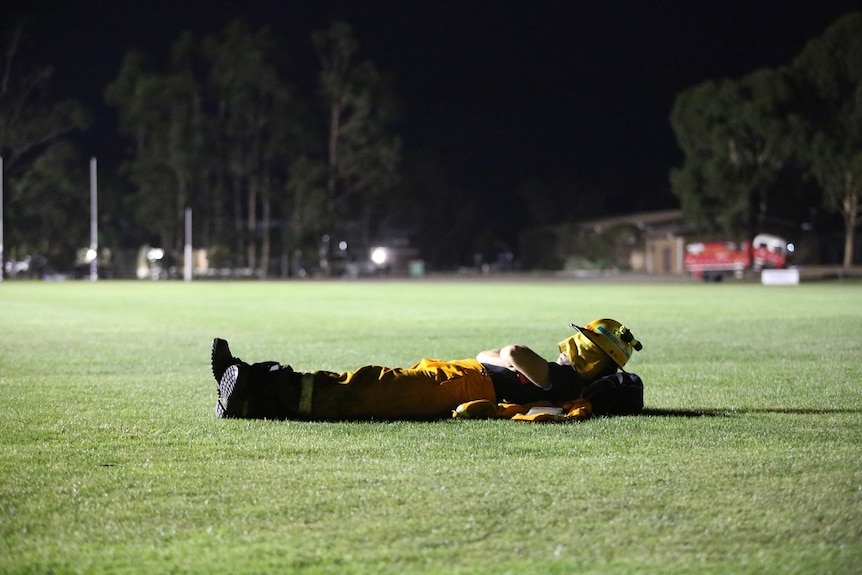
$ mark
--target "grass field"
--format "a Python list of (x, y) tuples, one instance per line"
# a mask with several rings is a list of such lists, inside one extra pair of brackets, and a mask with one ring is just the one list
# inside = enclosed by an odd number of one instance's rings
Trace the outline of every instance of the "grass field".
[[(754, 284), (430, 281), (266, 283), (3, 282), (0, 294), (0, 573), (862, 573), (862, 283), (844, 281), (769, 288)], [(644, 378), (647, 415), (539, 425), (500, 421), (340, 423), (219, 420), (214, 417), (215, 385), (208, 370), (212, 337), (227, 337), (235, 353), (250, 361), (277, 359), (301, 369), (347, 370), (368, 363), (407, 366), (422, 357), (469, 358), (481, 349), (519, 341), (552, 358), (568, 324), (607, 315), (624, 321), (645, 344), (627, 367)]]

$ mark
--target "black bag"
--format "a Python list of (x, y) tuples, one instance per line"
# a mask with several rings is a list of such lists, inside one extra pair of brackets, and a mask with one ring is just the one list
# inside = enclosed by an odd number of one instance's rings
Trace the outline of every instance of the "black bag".
[(601, 378), (588, 385), (582, 392), (582, 397), (591, 403), (593, 415), (632, 415), (639, 414), (643, 408), (643, 383), (640, 377), (633, 373), (619, 372)]

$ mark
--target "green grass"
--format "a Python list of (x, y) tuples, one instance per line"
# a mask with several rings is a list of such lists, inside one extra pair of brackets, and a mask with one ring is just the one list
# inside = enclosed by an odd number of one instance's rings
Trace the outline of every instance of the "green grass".
[[(261, 283), (3, 282), (0, 295), (0, 573), (781, 573), (858, 573), (862, 562), (862, 298), (862, 283), (835, 282), (771, 288), (753, 284), (452, 281)], [(571, 321), (585, 322), (606, 314), (626, 322), (646, 347), (628, 365), (645, 380), (648, 415), (545, 426), (499, 421), (331, 423), (216, 420), (208, 356), (213, 336), (228, 337), (234, 352), (251, 361), (277, 359), (302, 369), (347, 370), (369, 362), (405, 366), (423, 357), (468, 358), (481, 349), (518, 341), (552, 358)]]

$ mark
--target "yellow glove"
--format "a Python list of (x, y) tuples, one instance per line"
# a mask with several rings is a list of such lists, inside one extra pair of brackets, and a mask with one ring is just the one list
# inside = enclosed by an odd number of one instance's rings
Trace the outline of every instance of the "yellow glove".
[(489, 400), (475, 400), (460, 404), (452, 413), (453, 418), (468, 419), (484, 419), (496, 417), (497, 404)]
[(477, 419), (500, 418), (509, 419), (516, 414), (521, 413), (526, 413), (528, 408), (519, 404), (505, 403), (495, 403), (489, 400), (475, 400), (460, 404), (452, 413), (453, 418), (460, 419)]

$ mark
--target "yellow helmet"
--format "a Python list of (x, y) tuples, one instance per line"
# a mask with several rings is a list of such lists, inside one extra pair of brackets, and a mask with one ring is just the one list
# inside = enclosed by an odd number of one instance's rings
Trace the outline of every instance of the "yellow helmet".
[(613, 360), (622, 369), (634, 351), (640, 351), (643, 346), (633, 335), (629, 329), (616, 320), (606, 318), (593, 320), (585, 326), (581, 327), (574, 324), (569, 324), (595, 344)]

